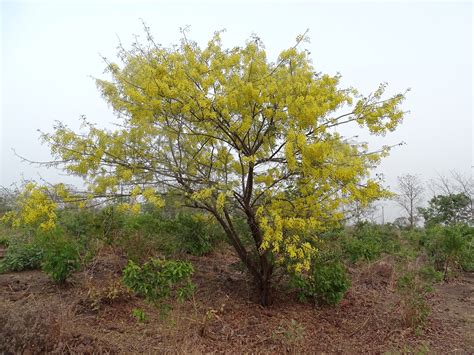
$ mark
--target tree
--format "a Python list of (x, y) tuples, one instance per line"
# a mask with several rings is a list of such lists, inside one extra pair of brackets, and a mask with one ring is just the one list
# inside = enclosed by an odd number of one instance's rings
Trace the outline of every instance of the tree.
[[(276, 266), (298, 273), (308, 269), (316, 251), (314, 240), (318, 234), (343, 220), (342, 205), (356, 201), (365, 204), (388, 194), (376, 180), (370, 178), (369, 169), (377, 164), (388, 153), (390, 146), (370, 152), (366, 144), (350, 142), (331, 128), (352, 122), (366, 128), (373, 134), (384, 134), (395, 129), (404, 116), (400, 106), (404, 98), (403, 93), (384, 98), (385, 83), (368, 96), (362, 96), (354, 89), (339, 89), (340, 76), (316, 74), (306, 51), (297, 49), (306, 36), (298, 36), (296, 45), (281, 52), (276, 62), (268, 62), (262, 41), (254, 36), (242, 47), (223, 49), (219, 32), (202, 49), (184, 33), (180, 45), (169, 48), (156, 44), (146, 27), (147, 40), (144, 46), (136, 42), (131, 50), (119, 49), (120, 65), (106, 61), (111, 80), (97, 80), (98, 87), (121, 121), (116, 130), (101, 129), (84, 120), (84, 132), (76, 133), (60, 122), (52, 132), (41, 137), (50, 147), (55, 160), (49, 165), (61, 165), (68, 173), (83, 177), (87, 183), (87, 197), (115, 198), (121, 196), (130, 200), (121, 207), (137, 212), (142, 201), (162, 205), (163, 196), (169, 193), (180, 194), (188, 207), (204, 210), (211, 214), (223, 228), (231, 245), (256, 281), (263, 306), (270, 303), (271, 280)], [(235, 225), (239, 218), (245, 219), (253, 243), (247, 244)]]
[(427, 208), (420, 208), (419, 211), (425, 220), (425, 225), (435, 225), (439, 224), (444, 225), (449, 225), (461, 222), (471, 224), (473, 223), (471, 211), (471, 199), (463, 193), (458, 194), (440, 195), (434, 197), (430, 200)]
[(407, 174), (398, 177), (398, 185), (399, 193), (396, 195), (395, 200), (403, 209), (406, 212), (410, 228), (414, 227), (418, 218), (417, 208), (422, 201), (424, 189), (422, 184), (418, 177), (414, 175)]

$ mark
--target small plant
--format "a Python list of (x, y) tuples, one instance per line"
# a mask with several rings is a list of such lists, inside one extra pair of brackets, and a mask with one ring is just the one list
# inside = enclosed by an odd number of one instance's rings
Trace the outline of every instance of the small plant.
[(130, 296), (130, 291), (118, 280), (110, 280), (105, 282), (105, 285), (102, 284), (100, 287), (92, 286), (88, 288), (87, 297), (83, 300), (83, 304), (89, 308), (94, 311), (99, 311), (104, 305), (111, 304), (117, 302), (128, 300)]
[(145, 323), (148, 319), (148, 317), (145, 312), (141, 309), (136, 308), (132, 310), (132, 314), (138, 322)]
[(191, 264), (187, 262), (152, 258), (147, 262), (140, 266), (129, 260), (129, 261), (123, 272), (123, 282), (129, 289), (153, 302), (169, 298), (173, 296), (181, 301), (191, 296), (194, 290), (194, 286), (191, 280), (191, 276), (194, 270)]
[(77, 246), (73, 241), (59, 234), (46, 237), (43, 243), (43, 249), (44, 253), (43, 255), (42, 270), (48, 274), (56, 283), (63, 283), (75, 271), (79, 269), (80, 265), (80, 257)]
[(282, 338), (288, 343), (292, 345), (302, 340), (305, 331), (305, 327), (294, 319), (291, 319), (291, 321), (288, 325), (284, 326), (282, 325), (277, 328), (273, 335), (277, 338), (278, 337)]
[(332, 261), (327, 262), (316, 262), (312, 267), (308, 275), (303, 275), (297, 274), (293, 276), (291, 281), (292, 285), (298, 289), (300, 299), (304, 301), (310, 297), (320, 304), (325, 304), (334, 305), (340, 302), (350, 285), (344, 266), (340, 262)]
[(414, 329), (418, 333), (423, 329), (431, 309), (426, 301), (426, 294), (431, 291), (431, 286), (419, 280), (417, 273), (413, 271), (409, 271), (402, 275), (397, 282), (397, 290), (401, 297), (401, 303), (400, 301), (402, 320), (405, 325)]

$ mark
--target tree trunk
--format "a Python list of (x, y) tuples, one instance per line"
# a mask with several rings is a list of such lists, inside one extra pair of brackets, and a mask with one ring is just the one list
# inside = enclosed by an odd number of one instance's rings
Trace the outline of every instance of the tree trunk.
[(271, 280), (273, 271), (273, 265), (270, 264), (267, 258), (267, 253), (260, 256), (260, 264), (261, 276), (258, 284), (260, 293), (260, 302), (262, 306), (267, 306), (271, 305), (273, 301), (272, 294)]
[(252, 258), (249, 254), (242, 243), (240, 238), (235, 229), (228, 213), (225, 211), (224, 218), (217, 213), (213, 213), (216, 218), (223, 228), (229, 240), (229, 241), (236, 251), (238, 256), (245, 265), (253, 277), (260, 294), (260, 302), (262, 306), (267, 306), (272, 303), (271, 286), (271, 281), (273, 270), (273, 266), (269, 259), (268, 252), (259, 253), (259, 249), (261, 242), (261, 232), (253, 218), (248, 219), (248, 222), (252, 221), (250, 228), (255, 241), (257, 258)]

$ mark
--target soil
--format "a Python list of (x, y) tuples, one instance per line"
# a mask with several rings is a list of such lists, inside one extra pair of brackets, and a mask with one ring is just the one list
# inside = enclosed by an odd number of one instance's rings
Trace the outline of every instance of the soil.
[[(196, 269), (193, 280), (197, 287), (193, 299), (182, 303), (173, 302), (168, 308), (153, 306), (128, 292), (120, 283), (120, 275), (125, 259), (110, 250), (104, 250), (88, 269), (74, 275), (68, 284), (60, 286), (54, 284), (40, 271), (0, 274), (0, 352), (27, 353), (51, 352), (56, 353), (332, 353), (398, 353), (403, 352), (474, 353), (473, 330), (474, 274), (464, 274), (453, 281), (437, 285), (428, 300), (431, 310), (423, 329), (413, 329), (403, 322), (399, 296), (395, 291), (395, 274), (389, 259), (351, 269), (352, 287), (338, 306), (332, 307), (298, 302), (296, 295), (287, 290), (276, 292), (272, 306), (265, 308), (256, 304), (255, 291), (245, 274), (238, 270), (238, 260), (228, 251), (204, 257), (188, 257)], [(148, 318), (142, 322), (131, 315), (134, 309), (141, 309)]]

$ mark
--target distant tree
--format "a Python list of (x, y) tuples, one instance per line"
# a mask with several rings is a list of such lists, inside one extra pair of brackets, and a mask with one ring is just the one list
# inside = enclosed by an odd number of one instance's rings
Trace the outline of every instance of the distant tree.
[(17, 190), (0, 186), (0, 216), (4, 213), (12, 209), (15, 203), (15, 199), (18, 194)]
[[(96, 80), (100, 90), (121, 121), (113, 132), (85, 122), (85, 132), (77, 133), (59, 123), (52, 134), (43, 135), (58, 163), (69, 173), (86, 179), (90, 195), (105, 198), (127, 196), (129, 201), (122, 206), (136, 212), (142, 200), (162, 206), (164, 194), (179, 194), (187, 206), (205, 211), (213, 216), (226, 233), (229, 242), (256, 281), (263, 305), (269, 305), (272, 275), (277, 266), (299, 273), (309, 269), (317, 251), (315, 241), (319, 234), (343, 220), (342, 206), (357, 200), (363, 205), (388, 194), (377, 181), (369, 178), (369, 171), (388, 153), (389, 147), (370, 152), (366, 144), (348, 141), (332, 128), (352, 122), (366, 128), (373, 134), (384, 134), (395, 129), (405, 115), (400, 107), (405, 95), (384, 96), (385, 84), (369, 95), (360, 95), (353, 89), (339, 88), (339, 77), (319, 74), (312, 65), (307, 52), (297, 49), (304, 36), (299, 36), (296, 45), (282, 52), (274, 63), (268, 60), (263, 44), (257, 37), (251, 38), (244, 47), (224, 49), (218, 32), (203, 49), (184, 35), (180, 45), (168, 49), (157, 44), (147, 30), (147, 42), (143, 45), (136, 43), (131, 51), (120, 48), (121, 65), (107, 62), (111, 80)], [(236, 224), (244, 219), (252, 242), (248, 244)]]
[(408, 218), (406, 217), (397, 217), (393, 222), (393, 224), (399, 228), (405, 228), (410, 227), (410, 222)]
[(344, 207), (344, 211), (346, 218), (348, 224), (357, 224), (365, 221), (369, 221), (375, 223), (376, 217), (375, 219), (375, 214), (377, 210), (377, 206), (373, 203), (367, 204), (363, 204), (356, 201)]
[(462, 193), (457, 194), (443, 195), (434, 196), (428, 203), (428, 207), (424, 208), (419, 208), (419, 211), (425, 220), (425, 225), (429, 226), (441, 224), (442, 225), (448, 225), (455, 224), (459, 222), (464, 222), (469, 224), (473, 223), (471, 211), (471, 201), (469, 197)]
[(469, 198), (469, 208), (471, 216), (471, 220), (474, 220), (474, 180), (472, 175), (464, 175), (458, 171), (454, 170), (450, 172), (450, 176), (440, 175), (435, 179), (430, 180), (428, 186), (431, 192), (433, 197), (441, 195), (446, 196), (458, 194), (463, 194)]
[(398, 187), (399, 193), (396, 195), (395, 200), (403, 209), (406, 212), (408, 221), (410, 228), (414, 227), (418, 219), (419, 214), (417, 209), (422, 201), (424, 189), (422, 183), (417, 176), (409, 174), (398, 176)]

